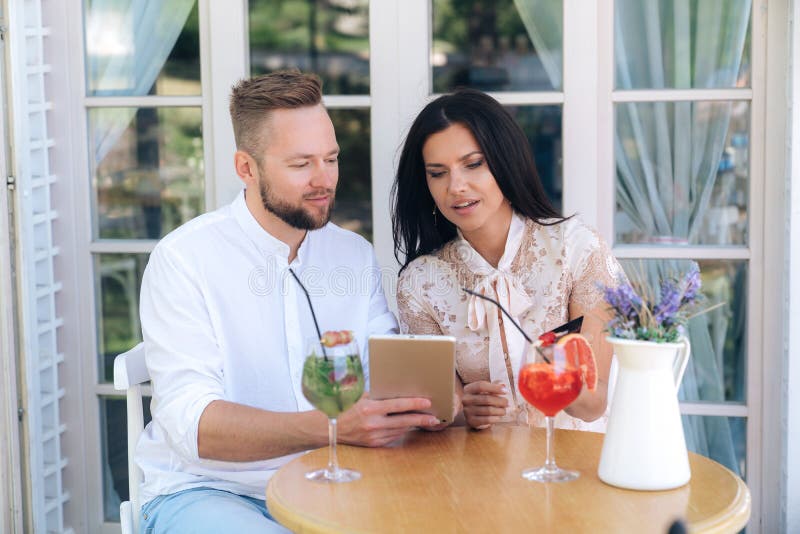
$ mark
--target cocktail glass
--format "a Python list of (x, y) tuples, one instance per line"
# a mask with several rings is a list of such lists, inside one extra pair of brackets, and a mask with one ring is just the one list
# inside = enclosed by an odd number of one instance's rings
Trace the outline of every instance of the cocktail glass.
[(573, 360), (561, 346), (553, 345), (542, 347), (538, 341), (526, 344), (520, 366), (518, 384), (521, 395), (533, 406), (545, 415), (546, 423), (546, 461), (542, 467), (525, 469), (522, 473), (523, 478), (540, 482), (562, 482), (579, 478), (579, 472), (559, 468), (555, 463), (553, 442), (554, 426), (554, 417), (577, 398), (582, 388), (583, 382), (579, 362)]
[(357, 471), (338, 467), (337, 454), (337, 419), (340, 414), (348, 409), (360, 399), (364, 390), (364, 376), (357, 343), (353, 341), (331, 347), (323, 347), (319, 339), (311, 339), (306, 343), (307, 355), (303, 368), (302, 385), (303, 394), (310, 403), (328, 417), (329, 425), (329, 461), (327, 467), (306, 473), (306, 478), (310, 480), (329, 483), (336, 483), (358, 480), (362, 475)]

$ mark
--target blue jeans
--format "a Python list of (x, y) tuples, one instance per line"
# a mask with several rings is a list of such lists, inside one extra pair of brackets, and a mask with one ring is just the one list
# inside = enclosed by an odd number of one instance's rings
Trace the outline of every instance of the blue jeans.
[(266, 507), (265, 501), (220, 490), (209, 488), (194, 488), (171, 494), (159, 496), (142, 506), (140, 529), (142, 534), (214, 534), (223, 532), (262, 533), (286, 533), (291, 532), (273, 520)]

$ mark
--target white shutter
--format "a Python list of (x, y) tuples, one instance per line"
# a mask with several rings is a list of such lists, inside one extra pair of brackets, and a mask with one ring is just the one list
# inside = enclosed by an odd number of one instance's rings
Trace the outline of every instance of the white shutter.
[(58, 215), (52, 208), (51, 187), (58, 179), (49, 170), (49, 152), (54, 143), (48, 135), (47, 115), (51, 105), (45, 94), (45, 79), (51, 69), (43, 56), (43, 43), (50, 31), (42, 25), (42, 0), (14, 0), (8, 3), (10, 66), (13, 117), (14, 169), (17, 179), (16, 206), (18, 285), (19, 290), (21, 371), (23, 376), (22, 404), (25, 410), (24, 440), (27, 455), (25, 465), (29, 503), (28, 513), (34, 532), (64, 532), (64, 504), (69, 498), (62, 485), (62, 474), (67, 462), (61, 452), (61, 439), (66, 427), (61, 423), (59, 405), (65, 391), (59, 386), (58, 367), (64, 356), (57, 352), (58, 329), (64, 321), (56, 313), (56, 297), (62, 286), (54, 277), (54, 261), (59, 252), (53, 241), (53, 225), (58, 223)]

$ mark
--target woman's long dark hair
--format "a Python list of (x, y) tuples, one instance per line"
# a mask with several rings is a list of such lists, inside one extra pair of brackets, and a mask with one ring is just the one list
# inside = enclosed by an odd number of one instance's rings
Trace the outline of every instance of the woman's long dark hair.
[(393, 205), (392, 220), (395, 258), (405, 267), (417, 257), (433, 252), (456, 236), (456, 227), (442, 215), (435, 220), (432, 213), (435, 205), (428, 188), (422, 149), (428, 138), (454, 124), (461, 124), (472, 132), (502, 193), (519, 214), (543, 224), (554, 224), (565, 220), (551, 204), (540, 181), (526, 136), (520, 127), (502, 105), (485, 93), (470, 89), (461, 89), (450, 94), (439, 97), (424, 107), (411, 126), (401, 153), (397, 175), (392, 189)]

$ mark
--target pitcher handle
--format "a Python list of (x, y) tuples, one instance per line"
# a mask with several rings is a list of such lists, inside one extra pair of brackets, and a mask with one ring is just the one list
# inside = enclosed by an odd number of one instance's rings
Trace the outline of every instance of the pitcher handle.
[(689, 359), (691, 352), (691, 346), (688, 337), (683, 337), (677, 342), (683, 345), (679, 350), (673, 365), (673, 373), (675, 382), (676, 392), (677, 393), (680, 387)]

